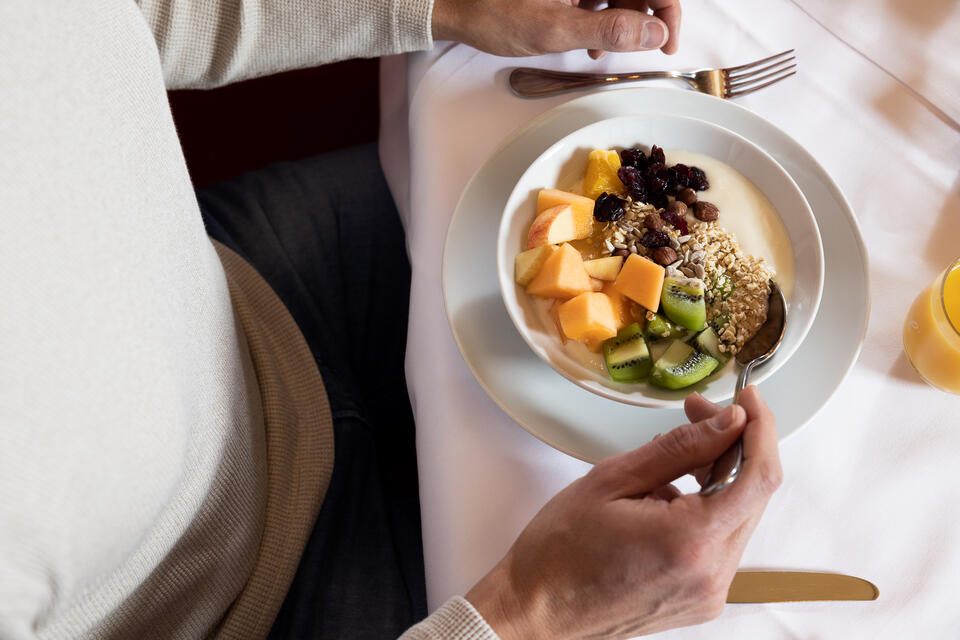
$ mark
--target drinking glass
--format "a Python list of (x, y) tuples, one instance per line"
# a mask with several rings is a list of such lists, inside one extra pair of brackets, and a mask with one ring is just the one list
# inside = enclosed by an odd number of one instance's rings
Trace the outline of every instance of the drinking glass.
[(914, 301), (906, 317), (903, 332), (903, 343), (905, 352), (912, 365), (926, 382), (937, 388), (951, 393), (960, 394), (960, 257), (937, 277)]

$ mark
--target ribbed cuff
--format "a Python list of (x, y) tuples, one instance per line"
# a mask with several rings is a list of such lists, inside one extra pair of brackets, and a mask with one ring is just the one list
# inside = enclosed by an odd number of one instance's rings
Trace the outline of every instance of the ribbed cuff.
[(400, 640), (499, 640), (498, 636), (471, 604), (461, 596), (455, 596), (450, 599), (429, 617), (409, 629), (401, 636)]
[(395, 52), (402, 52), (431, 49), (433, 45), (432, 26), (432, 13), (434, 0), (392, 0), (393, 35)]

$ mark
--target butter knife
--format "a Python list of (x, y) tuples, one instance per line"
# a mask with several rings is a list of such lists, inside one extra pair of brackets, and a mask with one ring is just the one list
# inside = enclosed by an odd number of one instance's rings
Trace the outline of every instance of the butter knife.
[(774, 602), (876, 600), (879, 595), (878, 587), (867, 581), (856, 577), (840, 574), (808, 572), (762, 571), (737, 571), (727, 595), (726, 603), (767, 603)]

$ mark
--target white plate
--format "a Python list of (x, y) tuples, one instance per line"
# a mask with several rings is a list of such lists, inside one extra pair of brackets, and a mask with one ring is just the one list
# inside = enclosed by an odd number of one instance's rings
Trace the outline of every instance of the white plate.
[(668, 408), (682, 408), (684, 396), (694, 389), (712, 401), (720, 402), (733, 398), (738, 372), (732, 363), (693, 388), (672, 391), (645, 384), (623, 384), (612, 381), (602, 364), (586, 363), (570, 350), (580, 345), (563, 346), (552, 322), (544, 326), (537, 302), (514, 282), (514, 257), (525, 246), (527, 232), (535, 209), (536, 193), (542, 188), (564, 186), (578, 182), (586, 167), (588, 155), (593, 148), (614, 148), (649, 140), (666, 149), (681, 149), (706, 155), (726, 163), (763, 191), (782, 219), (796, 266), (789, 299), (789, 317), (784, 338), (776, 356), (770, 363), (758, 369), (751, 381), (759, 384), (786, 363), (802, 342), (814, 320), (823, 287), (823, 259), (820, 235), (812, 211), (799, 188), (787, 172), (767, 153), (743, 137), (727, 129), (705, 121), (668, 113), (605, 119), (581, 128), (558, 141), (536, 159), (518, 180), (509, 197), (500, 223), (497, 244), (497, 258), (500, 288), (507, 312), (518, 332), (534, 353), (561, 375), (585, 389), (608, 399), (638, 406)]
[(533, 160), (564, 135), (593, 122), (610, 117), (666, 112), (698, 118), (726, 127), (752, 141), (773, 156), (797, 182), (811, 206), (821, 232), (826, 273), (820, 309), (808, 336), (792, 358), (762, 385), (763, 394), (777, 416), (778, 434), (782, 439), (807, 423), (832, 396), (855, 362), (863, 342), (869, 313), (867, 262), (865, 247), (854, 214), (839, 188), (811, 154), (775, 126), (737, 104), (690, 91), (656, 88), (634, 88), (593, 93), (552, 109), (509, 137), (468, 182), (448, 228), (443, 267), (443, 290), (449, 322), (464, 359), (486, 392), (508, 415), (535, 436), (562, 451), (590, 462), (640, 446), (662, 431), (684, 420), (677, 409), (644, 409), (611, 402), (569, 383), (533, 354), (514, 329), (501, 300), (495, 261), (499, 214), (517, 180)]

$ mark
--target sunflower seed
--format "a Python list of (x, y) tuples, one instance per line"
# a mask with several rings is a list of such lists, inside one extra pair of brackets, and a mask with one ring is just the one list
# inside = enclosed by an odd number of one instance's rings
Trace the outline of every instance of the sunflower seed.
[(705, 275), (704, 267), (700, 264), (693, 264), (693, 270), (697, 278), (703, 279)]
[(689, 235), (684, 235), (679, 237), (678, 240), (681, 243), (685, 243), (690, 240), (691, 236), (691, 235), (687, 234)]

